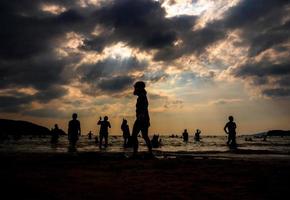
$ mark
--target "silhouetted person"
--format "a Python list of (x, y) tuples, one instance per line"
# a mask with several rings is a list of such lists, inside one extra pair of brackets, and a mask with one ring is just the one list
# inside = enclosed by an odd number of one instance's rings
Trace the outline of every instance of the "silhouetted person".
[(133, 143), (133, 147), (134, 151), (133, 156), (137, 156), (136, 155), (138, 151), (138, 141), (137, 137), (140, 131), (141, 131), (143, 137), (147, 145), (150, 154), (152, 154), (152, 148), (149, 137), (148, 136), (148, 129), (150, 125), (150, 119), (148, 110), (148, 106), (147, 93), (145, 89), (145, 83), (141, 81), (139, 81), (134, 84), (134, 90), (133, 94), (137, 96), (138, 96), (136, 106), (136, 119), (133, 128), (132, 135)]
[(200, 137), (201, 131), (198, 129), (197, 128), (194, 138), (195, 141), (200, 141)]
[(227, 144), (231, 147), (235, 147), (236, 145), (236, 122), (235, 124), (233, 116), (229, 116), (229, 122), (227, 122), (224, 128), (225, 133), (228, 134), (228, 139)]
[(109, 117), (105, 116), (103, 122), (101, 116), (97, 124), (100, 125), (100, 129), (99, 136), (100, 137), (99, 146), (100, 150), (102, 148), (102, 144), (103, 138), (105, 139), (105, 143), (104, 147), (106, 148), (108, 145), (108, 128), (111, 128), (110, 121), (109, 123), (108, 118)]
[(128, 141), (130, 136), (130, 132), (129, 127), (127, 123), (127, 120), (125, 119), (124, 118), (121, 125), (121, 129), (123, 133), (124, 145), (124, 147), (127, 147), (128, 145)]
[(99, 144), (99, 140), (98, 136), (95, 136), (95, 144)]
[(56, 144), (58, 141), (60, 133), (60, 129), (59, 129), (57, 124), (55, 124), (54, 129), (51, 130), (51, 142), (52, 144)]
[(88, 133), (88, 139), (91, 140), (93, 135), (91, 131)]
[(154, 133), (152, 140), (151, 139), (151, 144), (153, 148), (158, 148), (160, 146), (159, 141), (159, 135), (155, 135)]
[(81, 134), (81, 129), (79, 120), (77, 120), (77, 115), (75, 112), (72, 116), (73, 119), (69, 121), (68, 128), (68, 137), (70, 145), (70, 150), (75, 150), (75, 146), (78, 139)]
[(183, 140), (184, 142), (188, 142), (188, 134), (187, 129), (184, 129), (184, 132), (182, 134)]
[(264, 135), (263, 137), (263, 141), (267, 141), (267, 135)]

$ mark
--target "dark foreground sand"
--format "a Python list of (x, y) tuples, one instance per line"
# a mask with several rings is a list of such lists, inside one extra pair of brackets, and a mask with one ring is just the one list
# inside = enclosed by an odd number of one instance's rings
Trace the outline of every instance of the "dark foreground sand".
[(1, 199), (31, 199), (43, 200), (66, 199), (70, 200), (79, 199), (173, 199), (210, 199), (214, 200), (221, 199), (288, 199), (290, 190), (290, 159), (251, 159), (247, 160), (237, 159), (194, 159), (190, 157), (178, 157), (174, 159), (132, 159), (124, 158), (123, 154), (101, 154), (93, 153), (71, 154), (40, 154), (18, 153), (8, 154), (0, 153), (1, 167), (0, 173), (1, 181)]

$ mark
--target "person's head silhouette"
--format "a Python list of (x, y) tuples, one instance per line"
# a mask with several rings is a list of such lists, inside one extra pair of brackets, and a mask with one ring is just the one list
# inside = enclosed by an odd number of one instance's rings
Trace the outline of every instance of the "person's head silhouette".
[(146, 94), (145, 85), (146, 84), (142, 81), (139, 81), (135, 83), (134, 86), (134, 95)]
[(58, 129), (58, 124), (55, 124), (55, 128)]
[(123, 124), (127, 124), (127, 120), (125, 119), (123, 119)]
[(104, 121), (108, 121), (108, 116), (105, 116), (104, 119)]
[(72, 116), (72, 117), (74, 120), (77, 119), (77, 113), (73, 113)]
[(234, 120), (233, 116), (230, 116), (228, 117), (229, 121), (233, 122), (232, 121)]

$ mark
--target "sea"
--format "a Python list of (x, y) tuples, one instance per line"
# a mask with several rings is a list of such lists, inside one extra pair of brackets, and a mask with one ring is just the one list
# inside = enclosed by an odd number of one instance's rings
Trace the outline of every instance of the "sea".
[[(179, 136), (175, 137), (162, 135), (159, 137), (161, 140), (161, 146), (153, 149), (154, 152), (172, 154), (176, 153), (183, 154), (201, 154), (205, 153), (210, 154), (224, 153), (229, 152), (229, 148), (226, 143), (227, 141), (227, 136), (202, 136), (200, 141), (195, 141), (193, 136), (190, 136), (188, 142), (183, 142), (183, 139)], [(11, 138), (0, 142), (0, 153), (24, 152), (37, 153), (63, 153), (68, 152), (69, 143), (67, 137), (68, 136), (60, 136), (58, 143), (53, 145), (50, 143), (51, 139), (49, 136), (39, 137), (23, 136), (20, 138)], [(250, 136), (237, 136), (237, 148), (243, 152), (249, 153), (249, 152), (277, 154), (290, 156), (290, 137), (267, 137), (267, 139)], [(109, 144), (107, 148), (100, 150), (98, 144), (95, 143), (94, 136), (91, 140), (86, 136), (81, 136), (77, 144), (77, 152), (126, 152), (131, 153), (132, 149), (123, 147), (123, 136), (109, 136)], [(139, 145), (139, 151), (147, 151), (147, 148), (142, 137), (138, 137)]]

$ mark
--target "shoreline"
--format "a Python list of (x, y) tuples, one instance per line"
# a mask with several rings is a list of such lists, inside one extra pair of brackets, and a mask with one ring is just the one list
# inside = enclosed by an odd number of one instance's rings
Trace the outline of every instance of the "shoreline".
[[(164, 159), (180, 159), (184, 158), (201, 159), (215, 159), (253, 160), (269, 160), (273, 159), (290, 160), (290, 152), (281, 152), (265, 150), (248, 150), (238, 149), (236, 150), (230, 150), (222, 152), (220, 151), (198, 151), (194, 152), (186, 151), (174, 151), (176, 152), (169, 151), (165, 151), (153, 150), (154, 158), (161, 160)], [(0, 158), (11, 157), (36, 157), (40, 156), (47, 157), (59, 156), (66, 157), (75, 156), (82, 157), (87, 157), (92, 159), (96, 158), (103, 159), (127, 159), (131, 157), (132, 153), (131, 151), (117, 152), (107, 152), (104, 150), (100, 151), (72, 152), (26, 152), (12, 151), (0, 152)], [(138, 152), (139, 157), (143, 157), (147, 155), (147, 150)]]

